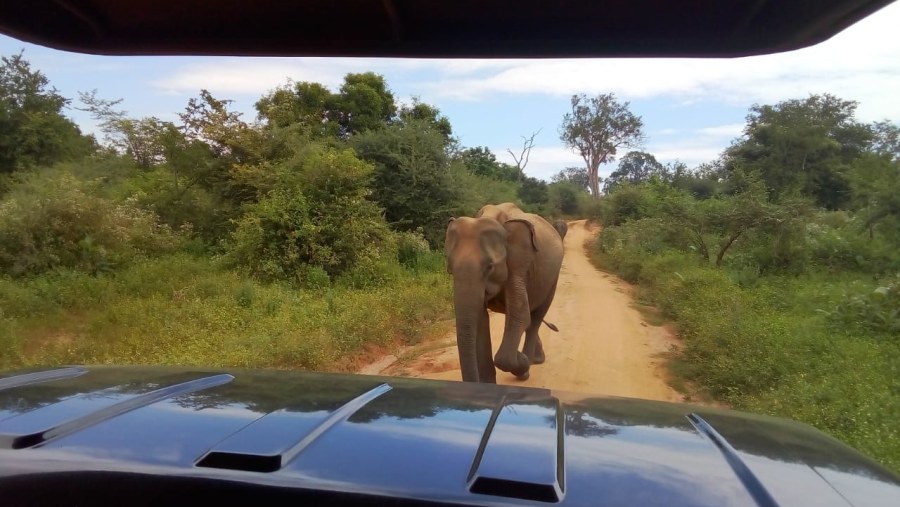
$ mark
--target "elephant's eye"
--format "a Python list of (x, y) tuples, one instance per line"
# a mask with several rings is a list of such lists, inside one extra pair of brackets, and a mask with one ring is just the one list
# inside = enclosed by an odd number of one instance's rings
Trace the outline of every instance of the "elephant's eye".
[(485, 276), (489, 275), (494, 269), (494, 267), (493, 263), (489, 262), (485, 264), (484, 268), (484, 272)]

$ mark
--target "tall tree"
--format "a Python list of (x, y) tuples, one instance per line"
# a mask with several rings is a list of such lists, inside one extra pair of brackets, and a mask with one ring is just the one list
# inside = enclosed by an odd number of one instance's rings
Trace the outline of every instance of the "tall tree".
[(265, 121), (265, 125), (270, 128), (284, 128), (298, 124), (302, 125), (312, 136), (317, 137), (329, 135), (336, 135), (338, 128), (337, 121), (331, 121), (331, 115), (337, 112), (332, 110), (336, 107), (337, 98), (324, 86), (318, 83), (310, 82), (298, 82), (279, 87), (260, 98), (255, 104), (259, 119)]
[(650, 180), (653, 175), (664, 176), (666, 169), (652, 154), (639, 151), (631, 151), (620, 159), (618, 169), (607, 178), (604, 190), (608, 193), (617, 185), (623, 183), (639, 184)]
[(810, 197), (820, 206), (830, 209), (843, 208), (850, 201), (850, 185), (845, 173), (848, 165), (871, 145), (873, 134), (871, 128), (855, 120), (856, 102), (843, 100), (829, 94), (812, 95), (805, 99), (792, 99), (773, 105), (753, 105), (748, 116), (743, 139), (731, 146), (726, 153), (728, 171), (739, 169), (756, 171), (760, 173), (772, 199), (776, 201), (796, 195)]
[(400, 107), (397, 114), (397, 121), (400, 123), (408, 123), (416, 121), (421, 122), (420, 125), (438, 132), (443, 136), (447, 145), (453, 143), (453, 135), (452, 126), (448, 118), (442, 114), (438, 108), (432, 105), (422, 102), (417, 97), (413, 97), (411, 104), (405, 104)]
[(486, 147), (475, 147), (463, 150), (459, 156), (467, 170), (474, 174), (498, 180), (514, 182), (518, 180), (519, 175), (518, 170), (515, 166), (498, 161), (495, 155)]
[(589, 190), (589, 175), (586, 168), (582, 167), (567, 167), (555, 175), (550, 179), (554, 182), (568, 182), (580, 189), (585, 190)]
[(83, 156), (92, 150), (93, 144), (90, 138), (83, 136), (77, 126), (61, 113), (70, 101), (60, 95), (56, 89), (50, 86), (47, 77), (39, 71), (32, 69), (21, 53), (12, 56), (0, 58), (0, 173), (13, 171), (39, 165), (46, 165)]
[(384, 77), (373, 72), (346, 74), (338, 95), (337, 106), (340, 112), (339, 122), (342, 128), (341, 132), (343, 136), (347, 136), (375, 129), (391, 121), (397, 112), (394, 96), (388, 87)]
[(629, 102), (619, 103), (613, 94), (609, 93), (590, 98), (583, 94), (571, 96), (572, 111), (564, 116), (559, 132), (561, 140), (570, 148), (577, 152), (584, 160), (589, 177), (589, 185), (594, 199), (599, 198), (599, 168), (602, 163), (612, 162), (619, 148), (639, 147), (644, 140), (642, 119), (628, 111)]
[(437, 131), (429, 128), (425, 120), (412, 120), (401, 124), (393, 124), (378, 130), (373, 130), (351, 137), (350, 143), (360, 158), (374, 164), (375, 168), (372, 181), (373, 197), (384, 208), (385, 217), (394, 229), (412, 231), (420, 228), (431, 245), (438, 245), (443, 240), (447, 217), (452, 216), (456, 209), (460, 190), (452, 186), (444, 135)]

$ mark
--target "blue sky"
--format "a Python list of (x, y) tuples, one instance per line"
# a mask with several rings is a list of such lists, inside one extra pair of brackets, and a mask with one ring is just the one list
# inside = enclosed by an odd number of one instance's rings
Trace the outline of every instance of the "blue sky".
[[(171, 120), (204, 87), (220, 99), (233, 99), (235, 108), (254, 120), (253, 103), (266, 92), (290, 80), (320, 82), (336, 90), (346, 72), (374, 71), (383, 75), (399, 100), (408, 101), (414, 96), (437, 106), (450, 120), (463, 146), (489, 146), (502, 160), (511, 161), (506, 149), (520, 150), (523, 137), (540, 130), (526, 173), (546, 179), (566, 166), (580, 166), (584, 162), (560, 143), (557, 130), (573, 93), (595, 94), (613, 92), (643, 119), (648, 140), (644, 148), (665, 163), (679, 159), (691, 166), (714, 159), (741, 131), (749, 106), (826, 92), (861, 103), (856, 115), (864, 122), (887, 119), (900, 124), (900, 3), (896, 2), (817, 46), (787, 53), (736, 59), (592, 59), (570, 60), (444, 60), (196, 57), (114, 57), (76, 54), (47, 49), (0, 35), (0, 53), (8, 55), (24, 49), (25, 58), (45, 74), (63, 95), (76, 100), (78, 91), (98, 90), (99, 97), (125, 99), (122, 106), (132, 116), (154, 116)], [(88, 132), (96, 130), (87, 116), (72, 109), (67, 113)], [(601, 170), (605, 174), (614, 169), (614, 163)]]

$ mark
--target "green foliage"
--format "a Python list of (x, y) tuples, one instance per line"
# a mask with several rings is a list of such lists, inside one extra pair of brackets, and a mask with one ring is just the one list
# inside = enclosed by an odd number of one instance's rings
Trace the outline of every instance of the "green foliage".
[(38, 70), (32, 70), (30, 63), (20, 54), (0, 57), (0, 128), (0, 174), (68, 160), (75, 160), (88, 154), (95, 148), (92, 139), (84, 136), (73, 122), (62, 115), (62, 109), (70, 102), (49, 85), (49, 80)]
[(181, 238), (159, 222), (154, 213), (140, 209), (130, 202), (118, 203), (86, 193), (81, 183), (68, 173), (61, 173), (47, 178), (37, 175), (25, 177), (6, 194), (0, 204), (0, 271), (15, 276), (29, 275), (63, 267), (71, 267), (93, 273), (105, 272), (120, 264), (125, 264), (142, 255), (149, 255), (173, 250), (179, 246)]
[(414, 232), (403, 232), (397, 233), (397, 258), (400, 265), (412, 269), (416, 268), (431, 251), (429, 244), (420, 231)]
[[(457, 192), (456, 202), (453, 208), (453, 215), (473, 216), (485, 203), (496, 203), (511, 202), (518, 203), (518, 186), (515, 182), (496, 179), (491, 177), (475, 175), (458, 162), (454, 162), (450, 168), (450, 184)], [(441, 235), (445, 232), (447, 216), (442, 223)]]
[(521, 180), (521, 184), (518, 190), (517, 194), (521, 203), (525, 206), (524, 210), (538, 213), (542, 213), (549, 198), (548, 189), (548, 184), (542, 180), (531, 177), (526, 177)]
[(396, 122), (403, 124), (414, 123), (420, 127), (435, 131), (439, 133), (444, 137), (445, 143), (449, 145), (453, 140), (453, 135), (452, 126), (448, 118), (442, 115), (437, 107), (420, 101), (417, 97), (413, 97), (411, 104), (403, 104), (398, 110)]
[(475, 175), (502, 181), (515, 182), (519, 181), (519, 172), (517, 167), (498, 161), (493, 153), (486, 147), (476, 147), (463, 150), (458, 157), (468, 171)]
[(630, 220), (634, 220), (658, 215), (661, 200), (664, 194), (664, 189), (658, 186), (638, 186), (627, 184), (619, 184), (614, 192), (604, 199), (601, 209), (601, 218), (605, 226), (613, 226), (620, 225)]
[(431, 323), (450, 317), (450, 282), (443, 269), (397, 272), (398, 278), (384, 287), (362, 290), (338, 286), (299, 291), (280, 284), (263, 284), (212, 264), (209, 260), (179, 254), (155, 259), (123, 269), (115, 277), (99, 278), (65, 270), (26, 280), (0, 279), (0, 366), (72, 364), (167, 364), (233, 367), (310, 369), (352, 369), (347, 359), (368, 345), (417, 341), (427, 332)]
[(610, 93), (590, 98), (583, 94), (571, 96), (571, 112), (565, 114), (559, 130), (560, 138), (566, 146), (572, 149), (585, 159), (591, 193), (595, 199), (599, 198), (600, 192), (598, 171), (601, 164), (611, 161), (620, 148), (639, 146), (643, 141), (643, 123), (640, 117), (636, 116), (628, 110), (629, 102), (619, 103), (614, 94)]
[(373, 72), (357, 73), (351, 73), (346, 75), (339, 92), (338, 105), (340, 116), (339, 122), (345, 135), (351, 135), (377, 129), (392, 119), (396, 112), (396, 106), (393, 94), (389, 89), (384, 77)]
[(252, 274), (267, 280), (280, 279), (304, 283), (301, 277), (307, 266), (319, 267), (331, 276), (337, 276), (363, 265), (371, 265), (383, 258), (391, 258), (393, 250), (392, 238), (376, 206), (368, 200), (367, 182), (372, 170), (371, 166), (357, 159), (351, 151), (324, 150), (304, 154), (277, 168), (278, 178), (274, 188), (258, 202), (248, 205), (245, 214), (237, 223), (230, 254), (234, 261), (248, 268)]
[(372, 185), (374, 198), (383, 209), (387, 220), (395, 230), (410, 231), (421, 229), (431, 245), (439, 245), (443, 240), (447, 220), (457, 208), (460, 190), (452, 185), (444, 137), (441, 133), (422, 124), (418, 121), (411, 120), (402, 124), (389, 126), (384, 129), (354, 136), (350, 141), (360, 158), (374, 164), (375, 168)]
[(567, 181), (560, 181), (549, 184), (548, 188), (548, 197), (546, 207), (550, 216), (557, 217), (575, 217), (580, 218), (583, 213), (582, 207), (589, 199), (589, 194), (580, 186), (574, 183)]
[(604, 260), (604, 265), (615, 271), (624, 279), (633, 283), (639, 281), (642, 267), (641, 261), (642, 255), (661, 250), (660, 235), (664, 233), (664, 223), (658, 219), (645, 218), (631, 222), (625, 226), (605, 229), (598, 243), (597, 255)]
[(900, 334), (900, 274), (891, 279), (886, 280), (872, 291), (868, 292), (849, 295), (830, 312), (824, 312), (840, 324), (856, 326), (866, 331), (893, 337), (895, 340)]
[(866, 149), (872, 139), (872, 133), (868, 127), (855, 120), (856, 102), (843, 100), (828, 94), (810, 96), (801, 100), (796, 99), (784, 101), (774, 105), (754, 105), (748, 114), (745, 138), (727, 150), (728, 167), (759, 172), (773, 199), (778, 201), (785, 197), (800, 196), (811, 198), (820, 206), (829, 209), (839, 209), (847, 203), (849, 184), (844, 173), (845, 166)]
[[(315, 138), (336, 137), (345, 138), (371, 130), (376, 130), (391, 122), (397, 113), (395, 99), (383, 76), (372, 72), (347, 74), (338, 92), (334, 94), (321, 84), (308, 82), (290, 83), (271, 92), (255, 103), (259, 117), (265, 120), (269, 128), (284, 128), (298, 124)], [(432, 111), (420, 106), (429, 106), (418, 103), (405, 112), (410, 116), (425, 116)], [(449, 122), (443, 122), (443, 133), (449, 137)], [(434, 108), (435, 120), (440, 123)]]
[(587, 169), (582, 167), (568, 167), (551, 177), (551, 181), (555, 183), (570, 183), (576, 188), (583, 191), (589, 191), (589, 175)]
[(649, 181), (651, 177), (662, 177), (665, 173), (665, 167), (660, 163), (656, 159), (652, 154), (638, 151), (631, 151), (620, 159), (618, 169), (612, 172), (605, 182), (604, 187), (604, 192), (609, 193), (618, 185), (624, 183), (639, 184)]
[[(739, 409), (793, 418), (816, 426), (896, 469), (900, 469), (900, 438), (895, 429), (900, 412), (896, 367), (900, 352), (896, 328), (884, 328), (885, 318), (897, 310), (896, 282), (887, 282), (878, 289), (851, 276), (818, 274), (793, 278), (760, 276), (751, 284), (742, 286), (734, 279), (744, 275), (698, 264), (695, 257), (660, 246), (653, 236), (662, 232), (652, 219), (642, 219), (623, 226), (605, 229), (594, 251), (594, 259), (602, 266), (638, 283), (642, 297), (658, 305), (677, 325), (684, 345), (673, 365), (676, 372), (709, 393)], [(846, 299), (847, 291), (856, 291), (857, 296)], [(832, 313), (821, 308), (838, 308)]]

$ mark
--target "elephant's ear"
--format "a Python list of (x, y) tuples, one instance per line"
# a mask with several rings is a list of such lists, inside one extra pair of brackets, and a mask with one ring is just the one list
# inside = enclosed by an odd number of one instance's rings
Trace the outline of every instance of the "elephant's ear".
[(504, 221), (504, 227), (506, 227), (506, 224), (513, 223), (523, 223), (528, 226), (530, 233), (531, 237), (531, 241), (534, 251), (538, 251), (537, 241), (535, 229), (534, 224), (529, 221), (525, 219), (514, 218)]

